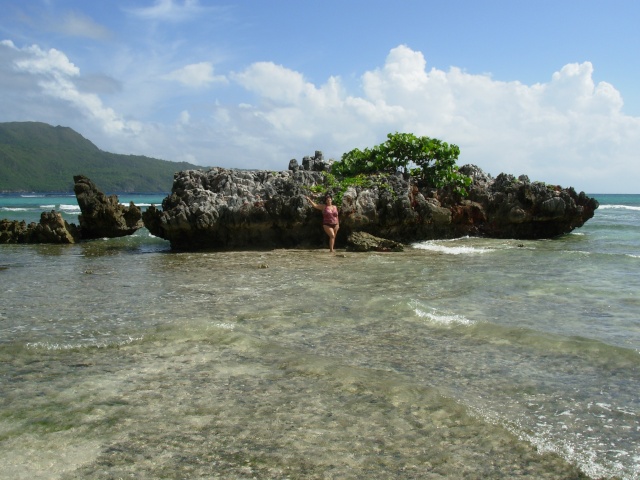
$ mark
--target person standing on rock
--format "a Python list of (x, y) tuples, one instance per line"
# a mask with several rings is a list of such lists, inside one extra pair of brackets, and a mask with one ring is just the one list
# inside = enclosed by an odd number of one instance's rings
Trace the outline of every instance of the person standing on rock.
[(329, 246), (330, 252), (334, 252), (335, 241), (339, 228), (338, 208), (332, 203), (332, 196), (328, 193), (325, 197), (325, 204), (317, 204), (312, 199), (307, 196), (306, 198), (314, 208), (322, 211), (323, 219), (323, 228), (329, 239)]

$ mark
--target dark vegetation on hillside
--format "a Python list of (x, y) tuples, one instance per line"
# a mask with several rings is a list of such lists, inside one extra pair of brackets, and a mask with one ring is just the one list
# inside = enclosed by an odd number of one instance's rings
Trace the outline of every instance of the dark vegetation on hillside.
[(88, 140), (70, 128), (37, 122), (9, 122), (0, 124), (0, 192), (73, 192), (73, 175), (83, 175), (92, 179), (104, 192), (129, 192), (162, 193), (171, 191), (174, 173), (178, 171), (203, 168), (184, 162), (174, 162), (135, 155), (126, 155), (104, 152)]

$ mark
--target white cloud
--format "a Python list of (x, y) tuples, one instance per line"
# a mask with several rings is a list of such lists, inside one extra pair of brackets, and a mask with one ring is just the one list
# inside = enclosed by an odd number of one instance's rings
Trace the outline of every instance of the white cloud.
[(296, 104), (307, 90), (315, 88), (314, 86), (306, 82), (302, 74), (288, 69), (282, 66), (269, 62), (258, 62), (253, 64), (243, 71), (234, 75), (233, 78), (246, 89), (256, 94), (261, 98), (279, 103), (292, 104)]
[(333, 78), (320, 88), (306, 82), (302, 74), (268, 62), (255, 63), (232, 78), (260, 98), (252, 115), (265, 121), (260, 128), (269, 128), (268, 136), (279, 141), (298, 137), (300, 145), (314, 139), (318, 149), (324, 140), (335, 157), (354, 147), (360, 148), (383, 142), (387, 132), (405, 131), (439, 138), (462, 147), (460, 163), (475, 163), (490, 173), (528, 174), (532, 179), (592, 189), (606, 180), (609, 190), (620, 188), (637, 192), (637, 186), (629, 182), (623, 187), (620, 183), (630, 176), (640, 177), (640, 169), (633, 160), (640, 147), (640, 119), (622, 115), (622, 100), (618, 91), (605, 81), (594, 85), (592, 63), (568, 64), (552, 75), (548, 83), (527, 86), (519, 82), (499, 82), (486, 75), (474, 75), (453, 67), (447, 72), (435, 69), (427, 70), (424, 55), (405, 46), (400, 46), (391, 50), (383, 67), (362, 74), (362, 95), (347, 94), (341, 86), (339, 78)]
[(7, 66), (3, 66), (2, 75), (2, 83), (10, 84), (13, 78), (19, 78), (24, 89), (29, 90), (29, 101), (25, 101), (22, 107), (23, 112), (12, 112), (19, 117), (32, 115), (37, 118), (41, 103), (54, 104), (61, 117), (54, 123), (65, 124), (65, 112), (71, 112), (71, 117), (79, 115), (92, 122), (107, 134), (125, 134), (139, 132), (141, 127), (139, 122), (125, 120), (111, 108), (105, 106), (99, 96), (95, 94), (81, 92), (73, 81), (80, 76), (80, 69), (68, 60), (65, 54), (55, 49), (43, 50), (36, 45), (19, 49), (11, 42), (0, 42), (0, 47), (11, 60)]
[(79, 75), (79, 69), (72, 63), (68, 59), (63, 53), (55, 49), (51, 49), (47, 51), (43, 51), (39, 47), (34, 45), (23, 50), (24, 55), (22, 59), (16, 60), (14, 64), (17, 70), (39, 75), (58, 77), (72, 77)]
[[(119, 89), (79, 89), (87, 77), (59, 50), (44, 50), (37, 46), (20, 49), (8, 40), (0, 44), (0, 121), (35, 120), (70, 126), (106, 150), (214, 165), (245, 168), (284, 169), (290, 160), (322, 150), (327, 158), (339, 158), (343, 152), (382, 143), (389, 132), (402, 131), (434, 137), (461, 146), (460, 164), (474, 163), (490, 174), (510, 173), (591, 192), (638, 192), (640, 137), (640, 118), (623, 115), (621, 94), (610, 83), (593, 81), (594, 66), (588, 62), (564, 65), (556, 72), (549, 72), (549, 81), (531, 85), (515, 81), (497, 81), (484, 74), (472, 74), (454, 66), (447, 71), (429, 68), (423, 54), (406, 46), (394, 47), (380, 67), (361, 74), (359, 91), (348, 91), (339, 76), (331, 76), (322, 84), (313, 84), (302, 73), (271, 62), (256, 62), (239, 71), (217, 76), (210, 62), (193, 63), (165, 75), (124, 71)], [(223, 80), (229, 84), (219, 95), (234, 95), (232, 102), (226, 97), (210, 98), (210, 91), (202, 88)], [(193, 88), (187, 97), (167, 82), (168, 78)], [(164, 2), (169, 9), (175, 2)]]
[(227, 83), (226, 77), (219, 75), (214, 75), (214, 66), (209, 62), (194, 63), (173, 71), (165, 76), (166, 79), (176, 81), (188, 87), (196, 88), (201, 87), (205, 87), (213, 83)]
[[(363, 77), (364, 88), (367, 96), (372, 99), (389, 101), (396, 92), (400, 95), (399, 100), (404, 96), (421, 91), (426, 91), (427, 84), (430, 80), (429, 76), (425, 70), (426, 62), (422, 54), (414, 51), (405, 46), (400, 46), (390, 51), (383, 69), (365, 73)], [(436, 76), (433, 81), (438, 81)]]

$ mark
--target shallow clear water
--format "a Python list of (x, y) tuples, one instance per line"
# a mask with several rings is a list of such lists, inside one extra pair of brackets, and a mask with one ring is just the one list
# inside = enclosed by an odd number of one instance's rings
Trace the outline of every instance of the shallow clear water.
[(637, 394), (640, 383), (640, 197), (600, 196), (603, 206), (582, 230), (555, 240), (532, 242), (467, 238), (418, 244), (401, 253), (380, 254), (330, 253), (324, 250), (279, 250), (266, 252), (176, 253), (144, 230), (131, 237), (64, 246), (0, 246), (0, 478), (416, 478), (637, 478), (640, 465), (640, 405)]

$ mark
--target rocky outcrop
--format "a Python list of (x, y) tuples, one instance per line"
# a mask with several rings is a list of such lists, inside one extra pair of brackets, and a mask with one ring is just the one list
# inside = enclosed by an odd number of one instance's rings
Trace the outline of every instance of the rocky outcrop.
[(161, 210), (151, 205), (143, 214), (132, 202), (128, 207), (121, 205), (116, 195), (106, 196), (85, 176), (76, 176), (74, 190), (82, 213), (79, 217), (80, 227), (68, 223), (55, 211), (42, 213), (40, 224), (0, 220), (0, 243), (73, 243), (79, 240), (130, 235), (143, 226), (141, 219), (152, 234), (170, 241), (172, 248), (180, 250), (315, 247), (324, 245), (327, 239), (321, 227), (321, 213), (313, 208), (305, 197), (315, 191), (328, 190), (341, 196), (339, 233), (337, 243), (356, 251), (396, 251), (400, 245), (422, 240), (477, 236), (522, 239), (552, 238), (571, 231), (593, 217), (598, 201), (572, 189), (531, 181), (526, 177), (501, 174), (494, 179), (475, 166), (467, 165), (459, 170), (473, 179), (468, 195), (464, 199), (448, 189), (434, 189), (401, 175), (372, 175), (365, 181), (366, 187), (354, 185), (341, 192), (335, 185), (327, 184), (330, 163), (323, 160), (321, 151), (313, 157), (305, 157), (301, 166), (292, 160), (286, 172), (248, 171), (219, 168), (183, 171), (175, 174), (172, 193), (164, 199)]
[(144, 224), (152, 234), (170, 241), (173, 249), (189, 249), (212, 248), (217, 249), (256, 248), (273, 248), (317, 245), (323, 234), (319, 218), (320, 212), (314, 211), (303, 195), (309, 194), (309, 188), (322, 183), (324, 177), (321, 172), (310, 171), (254, 172), (214, 168), (207, 171), (192, 170), (175, 173), (172, 194), (164, 199), (161, 210), (151, 206), (143, 214)]
[[(561, 188), (503, 174), (494, 179), (475, 166), (467, 165), (460, 170), (473, 179), (469, 194), (465, 199), (446, 189), (437, 190), (404, 178), (401, 174), (372, 176), (368, 180), (369, 187), (351, 186), (343, 193), (340, 214), (341, 225), (337, 245), (346, 243), (347, 237), (354, 232), (364, 232), (401, 243), (430, 239), (453, 238), (467, 235), (522, 239), (550, 238), (569, 232), (591, 218), (598, 205), (596, 201), (570, 188)], [(292, 161), (289, 170), (280, 172), (238, 170), (214, 168), (207, 171), (191, 170), (176, 173), (171, 194), (164, 199), (161, 210), (151, 206), (143, 215), (145, 226), (156, 236), (169, 240), (173, 249), (229, 249), (322, 246), (326, 239), (321, 226), (321, 214), (304, 198), (320, 185), (327, 187), (326, 166), (316, 167), (316, 157), (301, 168)]]
[(80, 227), (66, 222), (58, 211), (43, 212), (39, 223), (32, 222), (28, 224), (24, 221), (0, 220), (0, 243), (43, 243), (64, 244), (75, 243), (80, 240), (84, 240), (119, 237), (132, 234), (139, 229), (143, 227), (141, 210), (131, 202), (128, 207), (120, 204), (117, 195), (107, 196), (100, 191), (91, 180), (83, 176), (74, 176), (74, 190), (82, 213), (79, 217)]
[(80, 233), (76, 225), (67, 223), (58, 212), (53, 211), (49, 212), (43, 212), (39, 223), (32, 222), (28, 224), (24, 221), (11, 221), (4, 219), (0, 221), (0, 243), (40, 243), (71, 244), (76, 243), (80, 238)]
[(357, 252), (367, 252), (371, 251), (382, 252), (399, 252), (404, 250), (404, 246), (402, 243), (391, 240), (380, 238), (364, 232), (352, 232), (347, 239), (347, 250)]
[(313, 157), (309, 156), (303, 157), (302, 161), (302, 165), (299, 165), (297, 159), (290, 160), (288, 170), (295, 172), (300, 170), (324, 172), (330, 172), (332, 163), (331, 161), (325, 161), (323, 155), (322, 151), (316, 151)]
[(74, 176), (74, 190), (81, 212), (79, 219), (82, 239), (110, 238), (126, 236), (131, 234), (143, 227), (141, 210), (131, 202), (128, 207), (120, 204), (117, 195), (107, 196), (96, 188), (94, 183), (85, 176)]
[(461, 172), (471, 177), (473, 181), (468, 197), (456, 205), (449, 205), (453, 215), (452, 221), (461, 225), (463, 231), (470, 235), (479, 235), (496, 238), (535, 239), (551, 238), (568, 233), (581, 226), (592, 217), (599, 206), (597, 200), (589, 197), (583, 192), (578, 193), (571, 187), (565, 188), (540, 182), (530, 182), (526, 174), (516, 178), (512, 175), (502, 173), (494, 179), (475, 166), (468, 165), (461, 168)]

